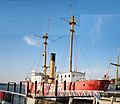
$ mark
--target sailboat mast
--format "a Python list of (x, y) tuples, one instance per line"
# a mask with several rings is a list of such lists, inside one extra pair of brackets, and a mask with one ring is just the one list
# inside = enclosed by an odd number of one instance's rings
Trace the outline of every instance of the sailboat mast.
[[(118, 81), (118, 66), (115, 67), (117, 67), (116, 70), (116, 85)], [(118, 53), (117, 60), (117, 65), (119, 65), (119, 59), (120, 49), (118, 49)]]
[(48, 37), (46, 32), (43, 36), (44, 42), (43, 41), (44, 47), (44, 54), (43, 52), (44, 60), (43, 67), (44, 77), (45, 81), (46, 79), (46, 68), (47, 70), (46, 63), (46, 55), (47, 57), (46, 52), (47, 45), (47, 41)]
[(73, 40), (74, 30), (74, 26), (76, 23), (74, 19), (74, 16), (71, 16), (71, 18), (69, 24), (71, 26), (70, 31), (70, 62), (69, 71), (72, 72), (72, 58), (73, 46)]

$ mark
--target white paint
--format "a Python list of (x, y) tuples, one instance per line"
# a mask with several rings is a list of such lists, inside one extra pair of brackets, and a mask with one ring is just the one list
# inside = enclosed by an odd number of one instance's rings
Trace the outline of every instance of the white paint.
[(73, 82), (83, 80), (85, 79), (85, 73), (81, 72), (68, 72), (66, 73), (60, 73), (56, 75), (58, 80), (58, 82), (64, 82), (66, 79), (66, 82)]
[(43, 77), (43, 73), (38, 73), (33, 70), (31, 73), (31, 82), (33, 82), (37, 81), (37, 83), (42, 82)]

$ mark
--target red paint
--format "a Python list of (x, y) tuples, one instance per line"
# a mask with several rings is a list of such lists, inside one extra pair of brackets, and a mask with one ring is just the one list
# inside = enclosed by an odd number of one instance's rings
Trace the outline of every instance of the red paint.
[[(87, 91), (106, 91), (110, 82), (109, 80), (82, 80), (84, 81), (71, 82), (67, 82), (66, 85), (66, 90), (70, 90), (68, 91), (72, 90), (71, 91), (75, 90), (78, 91), (76, 90), (82, 91), (80, 90)], [(45, 83), (44, 86), (44, 93), (45, 95), (49, 93), (46, 93), (52, 91), (54, 92), (55, 90), (55, 84), (51, 84)], [(30, 93), (33, 94), (34, 94), (35, 86), (34, 88), (34, 83), (30, 82), (29, 87)], [(64, 90), (64, 83), (62, 82), (63, 83), (58, 83), (58, 92), (60, 92)], [(36, 85), (40, 87), (37, 87), (37, 92), (40, 93), (41, 93), (42, 85), (43, 84), (39, 83)], [(50, 94), (54, 95), (54, 93), (52, 93)]]

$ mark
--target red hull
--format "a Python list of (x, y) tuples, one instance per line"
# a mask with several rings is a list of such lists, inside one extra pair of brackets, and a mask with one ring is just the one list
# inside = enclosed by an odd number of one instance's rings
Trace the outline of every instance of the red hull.
[[(72, 90), (77, 91), (106, 91), (110, 83), (110, 81), (108, 80), (82, 80), (84, 81), (72, 82), (67, 82), (66, 85), (66, 90), (69, 91), (71, 90), (74, 91)], [(55, 90), (55, 84), (49, 84), (45, 83), (44, 86), (44, 93), (46, 96), (46, 93), (52, 91), (54, 92)], [(30, 82), (29, 85), (29, 90), (31, 94), (32, 94), (36, 93), (34, 92), (35, 90), (35, 86), (33, 82)], [(63, 83), (58, 83), (58, 87), (56, 88), (58, 88), (58, 92), (60, 92), (64, 90), (64, 83), (62, 82)], [(42, 83), (38, 83), (37, 86), (37, 93), (42, 93)], [(27, 89), (27, 86), (26, 87)]]
[(106, 91), (108, 87), (108, 86), (110, 83), (110, 81), (108, 80), (87, 80), (85, 81), (75, 82), (75, 85), (74, 90), (101, 90)]

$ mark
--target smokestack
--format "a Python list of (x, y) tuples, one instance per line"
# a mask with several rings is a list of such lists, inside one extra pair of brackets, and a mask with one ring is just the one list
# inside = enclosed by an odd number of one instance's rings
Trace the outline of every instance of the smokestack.
[(54, 83), (55, 77), (55, 53), (51, 53), (50, 63), (50, 67), (49, 78), (48, 83)]

